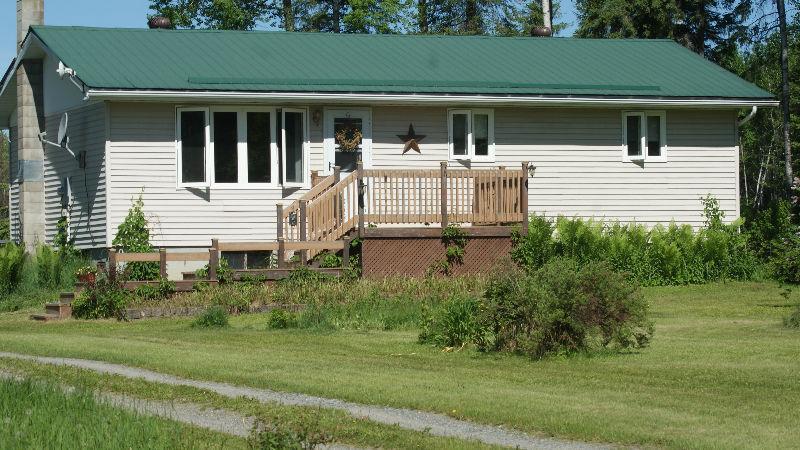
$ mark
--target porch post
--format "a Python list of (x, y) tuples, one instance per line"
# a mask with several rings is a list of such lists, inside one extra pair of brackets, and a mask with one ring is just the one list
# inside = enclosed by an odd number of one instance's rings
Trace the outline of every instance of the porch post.
[(279, 202), (276, 206), (276, 220), (277, 224), (276, 235), (276, 239), (279, 239), (283, 237), (283, 204)]
[(350, 251), (351, 239), (348, 235), (343, 238), (344, 244), (343, 242), (342, 264), (342, 268), (346, 270), (349, 266), (350, 256)]
[[(303, 242), (307, 241), (307, 200), (299, 200), (299, 240)], [(308, 259), (308, 250), (304, 248), (300, 253), (302, 263), (305, 264)]]
[(117, 253), (116, 249), (112, 247), (108, 251), (108, 274), (109, 280), (113, 282), (116, 280), (117, 262)]
[(212, 245), (209, 251), (209, 257), (208, 280), (211, 281), (217, 281), (218, 279), (217, 271), (219, 264), (219, 249), (218, 239), (212, 239)]
[(521, 234), (525, 236), (528, 232), (529, 221), (528, 204), (528, 162), (522, 162), (522, 172), (520, 190), (520, 208), (522, 215), (522, 221)]
[(334, 180), (334, 184), (339, 182), (341, 178), (341, 170), (340, 166), (334, 166), (333, 170)]
[(282, 237), (278, 237), (278, 255), (277, 264), (279, 270), (285, 268), (285, 239)]
[(364, 178), (363, 169), (363, 163), (360, 159), (357, 164), (357, 176), (358, 200), (358, 227), (359, 237), (363, 237), (365, 228), (364, 205), (364, 192), (365, 188), (363, 178)]
[(167, 258), (166, 249), (162, 247), (163, 248), (159, 248), (159, 254), (160, 276), (163, 280), (167, 278)]
[(441, 228), (446, 228), (448, 225), (448, 210), (447, 203), (448, 199), (447, 188), (447, 162), (443, 160), (440, 164), (440, 190), (441, 196), (440, 201), (441, 223)]

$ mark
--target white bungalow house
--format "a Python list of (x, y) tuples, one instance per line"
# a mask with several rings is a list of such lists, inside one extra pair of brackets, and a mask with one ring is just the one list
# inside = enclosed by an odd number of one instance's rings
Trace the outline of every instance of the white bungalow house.
[[(207, 248), (212, 238), (233, 241), (266, 241), (278, 238), (278, 204), (284, 205), (285, 231), (296, 225), (297, 199), (307, 194), (316, 180), (325, 180), (308, 199), (343, 184), (359, 158), (372, 181), (365, 181), (367, 222), (438, 225), (440, 190), (430, 184), (442, 169), (476, 171), (502, 167), (519, 175), (522, 162), (529, 162), (527, 204), (529, 213), (575, 216), (653, 224), (673, 222), (702, 225), (700, 197), (710, 194), (718, 198), (729, 221), (739, 217), (737, 118), (741, 112), (778, 103), (771, 95), (669, 40), (594, 40), (590, 39), (383, 35), (59, 27), (35, 25), (20, 31), (20, 53), (4, 75), (0, 92), (0, 127), (11, 130), (11, 238), (27, 242), (52, 242), (59, 217), (68, 216), (70, 233), (79, 249), (107, 249), (134, 198), (142, 194), (155, 245), (177, 249)], [(453, 192), (469, 204), (450, 203), (452, 222), (482, 222), (467, 214), (477, 211), (478, 194)], [(66, 113), (68, 147), (43, 143), (38, 136), (57, 145), (59, 125)], [(514, 199), (497, 207), (519, 219), (521, 209)], [(352, 205), (352, 185), (341, 188), (337, 200)], [(338, 179), (327, 178), (337, 165), (342, 169)], [(468, 181), (465, 190), (477, 190), (477, 182)]]

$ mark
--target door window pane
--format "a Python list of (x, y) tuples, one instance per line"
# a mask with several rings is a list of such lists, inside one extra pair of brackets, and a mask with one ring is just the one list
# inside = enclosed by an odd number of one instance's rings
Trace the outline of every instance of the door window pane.
[(248, 183), (271, 183), (271, 159), (270, 148), (271, 142), (270, 113), (266, 112), (247, 112), (247, 145), (248, 167)]
[(661, 156), (661, 120), (660, 116), (649, 116), (647, 119), (647, 142), (648, 156)]
[(214, 156), (215, 178), (215, 183), (238, 183), (238, 147), (237, 116), (237, 112), (214, 112)]
[(304, 167), (303, 148), (304, 138), (303, 113), (299, 112), (286, 112), (284, 128), (285, 130), (285, 162), (286, 182), (295, 183), (300, 183), (304, 182)]
[(453, 124), (452, 123), (453, 137), (453, 155), (467, 155), (468, 133), (468, 114), (453, 114), (452, 118)]
[(485, 114), (475, 114), (473, 117), (473, 131), (475, 150), (475, 155), (480, 156), (488, 156), (489, 152), (489, 116)]
[[(334, 122), (335, 156), (335, 165), (345, 172), (351, 172), (356, 170), (361, 154), (361, 145), (363, 142), (363, 122), (361, 118), (335, 117)], [(350, 151), (344, 151), (340, 137), (351, 141), (355, 140), (355, 131), (362, 133), (361, 139), (358, 140), (358, 148)]]
[(181, 111), (181, 177), (183, 183), (201, 183), (205, 182), (205, 157), (206, 151), (205, 128), (206, 123), (205, 112), (201, 111)]
[(626, 126), (627, 132), (626, 141), (628, 149), (628, 156), (638, 156), (642, 155), (641, 140), (641, 116), (631, 115), (626, 117)]

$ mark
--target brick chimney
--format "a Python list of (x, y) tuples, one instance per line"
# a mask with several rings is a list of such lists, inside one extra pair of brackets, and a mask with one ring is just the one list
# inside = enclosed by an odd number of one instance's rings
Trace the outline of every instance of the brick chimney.
[[(40, 132), (44, 130), (43, 101), (43, 59), (22, 59), (16, 72), (17, 86), (17, 160), (21, 170), (19, 190), (20, 226), (20, 237), (30, 251), (36, 244), (45, 242), (45, 232), (43, 162), (44, 153), (43, 146), (38, 137)], [(17, 44), (20, 48), (30, 26), (44, 24), (44, 0), (17, 0)]]

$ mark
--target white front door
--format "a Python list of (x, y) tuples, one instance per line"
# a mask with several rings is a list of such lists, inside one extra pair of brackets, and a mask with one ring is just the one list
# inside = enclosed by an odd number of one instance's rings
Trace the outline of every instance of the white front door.
[(327, 108), (324, 113), (324, 173), (331, 174), (334, 166), (340, 166), (342, 173), (349, 173), (355, 170), (357, 161), (361, 159), (365, 168), (371, 167), (372, 154), (371, 149), (372, 140), (371, 127), (371, 111), (367, 109), (353, 109)]

